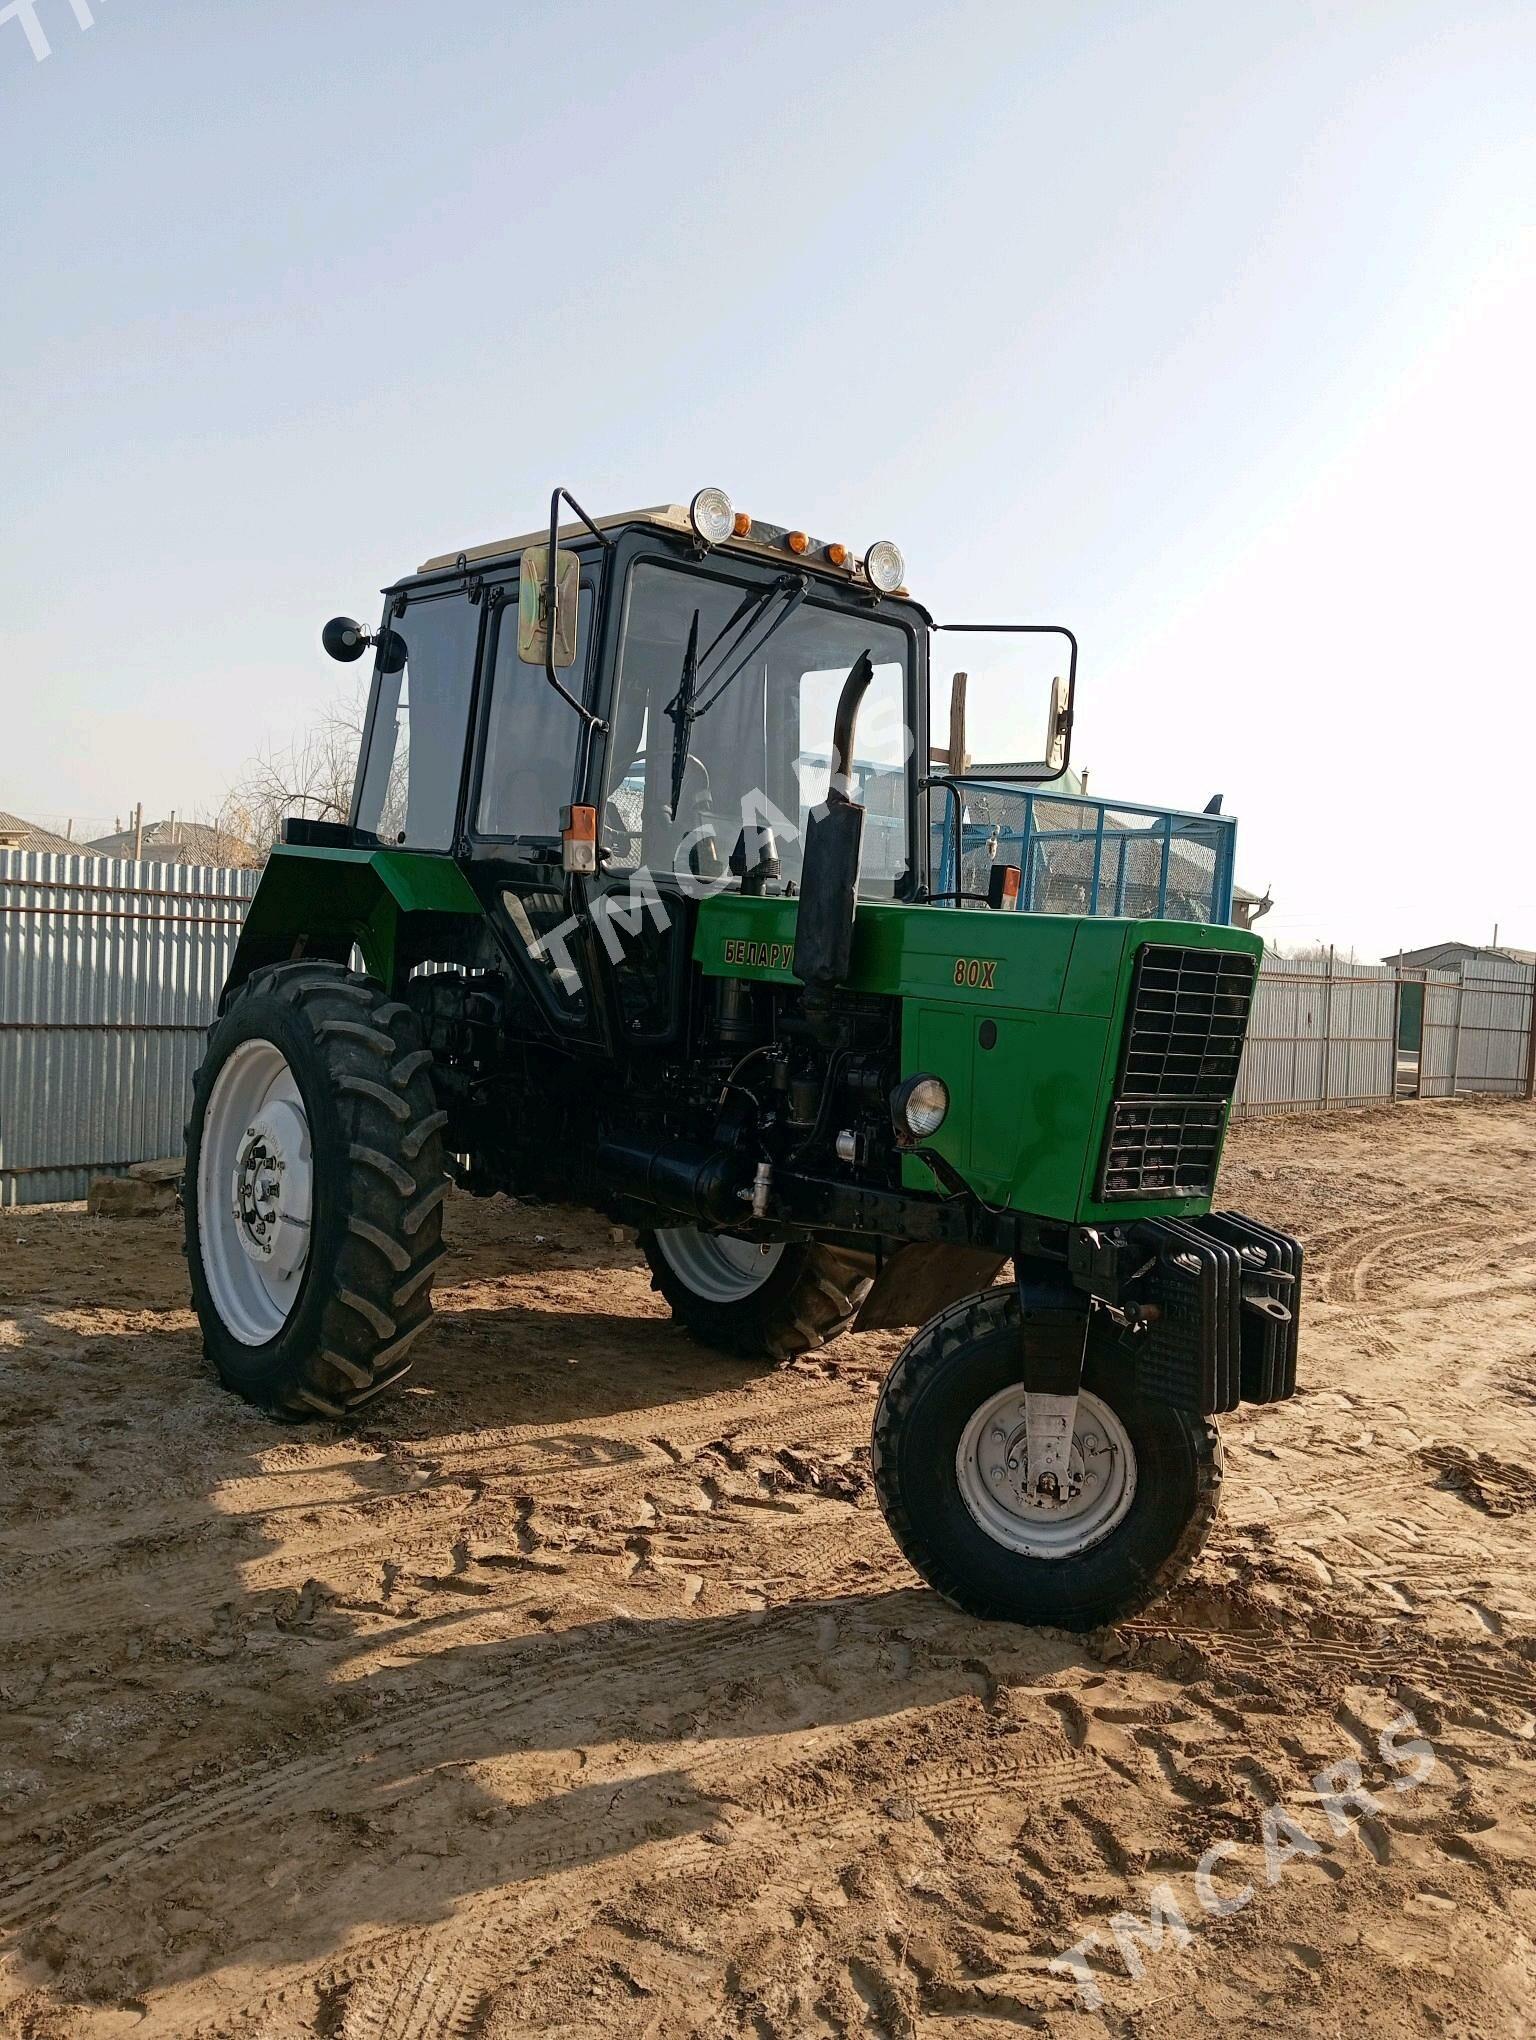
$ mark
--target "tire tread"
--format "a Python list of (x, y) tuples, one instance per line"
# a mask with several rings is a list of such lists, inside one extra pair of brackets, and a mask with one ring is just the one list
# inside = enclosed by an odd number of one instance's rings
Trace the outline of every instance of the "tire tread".
[[(970, 1614), (995, 1615), (998, 1609), (981, 1604), (974, 1586), (953, 1556), (927, 1532), (910, 1506), (899, 1476), (898, 1441), (926, 1377), (982, 1338), (1017, 1323), (1017, 1301), (1011, 1288), (1000, 1286), (950, 1306), (916, 1333), (888, 1372), (877, 1401), (872, 1433), (871, 1468), (876, 1494), (894, 1539), (916, 1571), (946, 1600)], [(1175, 1544), (1152, 1570), (1129, 1576), (1119, 1597), (1099, 1598), (1091, 1622), (1061, 1626), (1096, 1627), (1124, 1620), (1166, 1592), (1190, 1568), (1204, 1546), (1218, 1512), (1223, 1474), (1223, 1449), (1218, 1427), (1212, 1419), (1177, 1411), (1193, 1457), (1194, 1498)]]
[[(338, 1180), (325, 1187), (338, 1201), (337, 1243), (310, 1351), (282, 1350), (280, 1333), (269, 1379), (254, 1385), (249, 1367), (237, 1375), (219, 1364), (222, 1326), (203, 1317), (207, 1357), (229, 1386), (277, 1416), (342, 1419), (388, 1389), (411, 1368), (411, 1350), (431, 1320), (433, 1273), (443, 1257), (442, 1210), (449, 1186), (440, 1134), (448, 1122), (432, 1088), (430, 1055), (413, 1011), (377, 982), (327, 962), (300, 960), (258, 969), (227, 1001), (194, 1084), (194, 1125), (198, 1125), (218, 1062), (220, 1028), (259, 999), (280, 999), (311, 1038), (310, 1079), (328, 1090), (343, 1132)], [(188, 1249), (195, 1249), (195, 1196), (188, 1198)]]

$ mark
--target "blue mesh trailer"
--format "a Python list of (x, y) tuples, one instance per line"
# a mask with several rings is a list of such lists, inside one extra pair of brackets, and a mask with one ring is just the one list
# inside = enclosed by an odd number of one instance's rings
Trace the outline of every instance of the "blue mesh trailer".
[(1220, 814), (1191, 813), (1028, 786), (963, 779), (934, 790), (942, 795), (933, 812), (935, 900), (959, 905), (986, 904), (992, 867), (1011, 864), (1021, 874), (1015, 909), (1038, 913), (1166, 919), (1230, 925), (1232, 911), (1236, 821)]

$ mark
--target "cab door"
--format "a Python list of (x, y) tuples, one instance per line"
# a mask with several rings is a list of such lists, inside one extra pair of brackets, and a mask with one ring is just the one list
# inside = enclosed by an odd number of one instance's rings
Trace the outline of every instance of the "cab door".
[[(543, 667), (520, 659), (518, 640), (518, 577), (515, 569), (484, 588), (487, 624), (480, 670), (476, 766), (469, 783), (461, 855), (523, 994), (523, 1019), (531, 1031), (595, 1045), (602, 1039), (587, 917), (562, 864), (561, 810), (574, 801), (585, 728), (579, 715), (547, 683)], [(577, 664), (562, 676), (580, 700), (588, 701), (597, 658), (596, 631), (600, 565), (582, 560), (578, 600)]]

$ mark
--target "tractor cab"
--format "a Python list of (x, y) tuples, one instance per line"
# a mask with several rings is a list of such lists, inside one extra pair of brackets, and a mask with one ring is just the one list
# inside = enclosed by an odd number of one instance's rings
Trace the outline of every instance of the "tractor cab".
[[(1034, 626), (940, 629), (905, 587), (901, 552), (880, 540), (864, 552), (738, 513), (720, 490), (704, 489), (692, 501), (595, 521), (558, 489), (548, 529), (437, 557), (386, 591), (384, 619), (371, 638), (345, 618), (327, 627), (327, 648), (348, 659), (373, 644), (376, 665), (348, 840), (354, 846), (453, 856), (508, 945), (548, 1028), (608, 1049), (617, 1038), (660, 1039), (678, 1020), (678, 966), (701, 901), (723, 895), (798, 897), (813, 824), (832, 796), (861, 810), (860, 844), (846, 910), (855, 900), (987, 904), (987, 891), (947, 848), (964, 821), (963, 760), (935, 742), (928, 681), (942, 643), (944, 738), (955, 741), (957, 695), (983, 707), (992, 745), (1041, 762), (1005, 768), (1009, 785), (1058, 779), (1068, 760), (1077, 647), (1068, 631)], [(869, 662), (847, 758), (836, 757), (838, 706), (859, 660)], [(635, 921), (634, 895), (662, 902)], [(594, 941), (594, 924), (623, 940)]]
[[(903, 585), (902, 555), (884, 540), (864, 554), (734, 512), (720, 490), (702, 490), (689, 510), (671, 506), (569, 524), (436, 558), (386, 592), (385, 617), (373, 637), (339, 618), (326, 639), (345, 658), (375, 645), (376, 667), (351, 828), (356, 842), (547, 866), (569, 827), (568, 808), (598, 811), (593, 876), (645, 867), (660, 882), (738, 888), (753, 876), (728, 870), (742, 827), (773, 826), (783, 886), (796, 886), (808, 817), (827, 794), (838, 695), (861, 652), (873, 666), (848, 777), (870, 819), (858, 886), (865, 897), (925, 899), (934, 891), (927, 844), (934, 794), (945, 782), (930, 771), (929, 673), (936, 626)], [(998, 744), (1018, 755), (1038, 739), (1042, 763), (1007, 769), (1020, 784), (1057, 778), (1067, 765), (1076, 648), (1068, 632), (1033, 625), (951, 632), (944, 673), (965, 659), (973, 706), (981, 696)]]

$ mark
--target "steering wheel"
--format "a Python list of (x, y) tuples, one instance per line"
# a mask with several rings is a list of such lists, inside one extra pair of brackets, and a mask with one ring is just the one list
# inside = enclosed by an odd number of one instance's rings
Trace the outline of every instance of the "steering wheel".
[[(649, 767), (648, 753), (643, 750), (636, 753), (619, 776), (605, 801), (602, 828), (604, 846), (611, 849), (615, 856), (627, 857), (634, 847), (635, 834), (619, 816), (614, 808), (614, 791), (640, 767)], [(688, 787), (690, 776), (696, 773), (701, 784), (695, 794), (695, 807), (703, 808), (712, 799), (712, 788), (708, 769), (698, 756), (690, 752), (686, 758), (683, 779), (679, 794), (679, 813), (684, 809), (683, 790)], [(609, 843), (610, 836), (623, 839)], [(670, 774), (670, 755), (667, 762)]]

